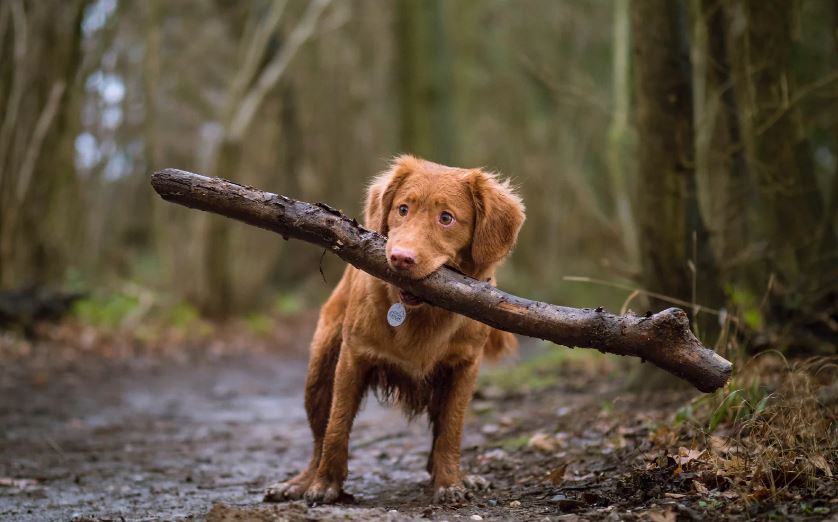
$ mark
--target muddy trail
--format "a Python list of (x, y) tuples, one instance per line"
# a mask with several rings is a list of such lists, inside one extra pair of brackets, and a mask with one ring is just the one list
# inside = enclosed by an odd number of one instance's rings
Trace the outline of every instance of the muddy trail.
[[(480, 474), (492, 482), (492, 490), (479, 494), (468, 504), (453, 506), (431, 505), (425, 463), (431, 439), (424, 418), (408, 423), (396, 409), (380, 405), (370, 396), (353, 429), (349, 478), (345, 489), (356, 498), (352, 505), (310, 507), (302, 503), (262, 504), (263, 487), (274, 481), (290, 477), (308, 461), (310, 440), (302, 398), (306, 364), (304, 349), (279, 352), (248, 352), (214, 355), (199, 350), (177, 357), (141, 356), (114, 360), (92, 355), (54, 361), (42, 354), (4, 366), (0, 381), (0, 520), (412, 520), (645, 520), (658, 515), (660, 520), (715, 518), (726, 503), (721, 489), (711, 504), (695, 491), (696, 473), (674, 475), (666, 451), (654, 448), (650, 434), (656, 422), (664, 420), (683, 396), (668, 404), (617, 393), (619, 383), (596, 370), (568, 367), (558, 379), (522, 390), (485, 381), (475, 398), (463, 440), (463, 471)], [(726, 514), (749, 518), (760, 513), (732, 507)], [(511, 368), (494, 373), (516, 378)], [(538, 350), (531, 344), (525, 346), (525, 354)]]

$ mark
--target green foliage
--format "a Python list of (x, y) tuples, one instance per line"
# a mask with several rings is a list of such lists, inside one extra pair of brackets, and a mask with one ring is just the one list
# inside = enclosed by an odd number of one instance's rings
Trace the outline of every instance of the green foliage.
[(73, 315), (81, 321), (90, 325), (106, 329), (115, 329), (121, 326), (126, 317), (140, 306), (139, 300), (135, 297), (119, 293), (96, 296), (76, 302), (73, 308)]
[(271, 332), (273, 325), (273, 319), (269, 315), (262, 313), (253, 313), (246, 316), (245, 322), (249, 331), (256, 335), (266, 335)]
[(181, 302), (171, 308), (167, 312), (169, 323), (176, 328), (185, 329), (195, 325), (200, 319), (200, 313), (194, 305), (186, 302)]
[(678, 409), (676, 412), (674, 422), (675, 420), (676, 425), (692, 419), (694, 414), (694, 409), (692, 403), (689, 403), (684, 406)]
[(826, 515), (830, 513), (830, 508), (823, 506), (816, 507), (806, 503), (801, 503), (800, 508), (801, 512), (807, 515)]
[(762, 329), (764, 323), (763, 316), (758, 303), (756, 296), (750, 292), (741, 288), (729, 286), (727, 290), (731, 304), (737, 308), (746, 325), (753, 330), (758, 330)]
[(714, 510), (724, 506), (723, 503), (715, 499), (709, 499), (707, 500), (699, 500), (698, 506), (704, 509), (710, 509)]
[(504, 449), (508, 451), (512, 451), (519, 450), (527, 446), (530, 440), (529, 436), (525, 435), (521, 435), (519, 436), (511, 437), (499, 440), (495, 443), (495, 447), (499, 447)]
[(298, 294), (287, 292), (278, 295), (274, 302), (273, 308), (277, 314), (284, 317), (293, 316), (299, 313), (303, 307), (303, 303)]
[(726, 422), (739, 422), (750, 418), (764, 411), (771, 396), (764, 387), (757, 382), (753, 382), (749, 387), (737, 389), (723, 396), (723, 391), (716, 392), (715, 396), (717, 401), (722, 398), (708, 420), (708, 430), (713, 432), (719, 424)]
[(713, 394), (700, 397), (678, 409), (674, 417), (674, 423), (679, 424), (689, 421), (697, 423), (706, 423), (707, 430), (712, 433), (719, 425), (724, 424), (742, 422), (757, 416), (765, 410), (772, 396), (766, 387), (756, 381), (746, 386), (735, 387), (737, 384), (735, 380), (731, 382), (732, 391), (720, 390)]

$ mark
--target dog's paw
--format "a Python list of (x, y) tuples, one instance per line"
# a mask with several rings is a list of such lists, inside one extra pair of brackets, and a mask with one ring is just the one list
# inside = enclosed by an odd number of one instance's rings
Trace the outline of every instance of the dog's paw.
[(279, 482), (272, 484), (267, 487), (263, 498), (263, 502), (281, 502), (297, 500), (303, 497), (306, 491), (306, 485), (302, 483), (291, 480), (284, 482)]
[(479, 475), (467, 475), (463, 477), (463, 483), (466, 488), (472, 491), (485, 491), (491, 488), (491, 482)]
[(434, 493), (433, 500), (434, 504), (458, 504), (472, 499), (473, 497), (472, 493), (461, 484), (456, 485), (446, 486), (436, 488)]
[(309, 505), (318, 504), (328, 504), (336, 502), (343, 497), (341, 485), (337, 482), (322, 480), (315, 480), (304, 494), (304, 498)]

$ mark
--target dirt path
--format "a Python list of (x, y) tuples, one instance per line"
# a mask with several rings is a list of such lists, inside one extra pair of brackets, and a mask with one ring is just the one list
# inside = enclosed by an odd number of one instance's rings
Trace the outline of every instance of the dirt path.
[[(616, 393), (606, 374), (598, 376), (570, 365), (551, 383), (532, 381), (537, 390), (524, 393), (484, 385), (474, 400), (463, 443), (463, 466), (467, 473), (478, 473), (491, 480), (495, 488), (462, 506), (432, 506), (424, 467), (430, 439), (424, 418), (408, 424), (396, 409), (382, 407), (371, 397), (357, 420), (351, 443), (350, 477), (345, 488), (357, 498), (354, 506), (308, 507), (302, 503), (262, 504), (263, 486), (299, 471), (309, 458), (309, 433), (303, 407), (304, 351), (289, 353), (243, 353), (214, 357), (202, 353), (180, 358), (131, 358), (116, 362), (93, 355), (55, 364), (11, 364), (0, 370), (0, 520), (252, 520), (647, 520), (653, 512), (667, 520), (716, 519), (723, 513), (746, 519), (765, 512), (764, 505), (752, 513), (727, 503), (723, 489), (701, 492), (695, 481), (705, 480), (698, 473), (676, 473), (667, 449), (654, 441), (683, 397), (673, 397), (669, 404)], [(522, 380), (510, 369), (511, 380)]]
[[(261, 490), (267, 483), (289, 476), (305, 464), (310, 452), (309, 432), (303, 408), (304, 354), (291, 354), (249, 354), (175, 362), (156, 359), (140, 359), (117, 363), (94, 358), (82, 359), (60, 369), (22, 370), (2, 374), (0, 404), (0, 476), (14, 481), (0, 488), (0, 519), (26, 520), (111, 519), (171, 519), (203, 516), (215, 505), (211, 518), (245, 514), (297, 518), (351, 515), (363, 520), (377, 515), (392, 520), (432, 514), (437, 518), (452, 515), (468, 516), (505, 509), (493, 492), (477, 499), (473, 505), (456, 508), (428, 507), (427, 475), (424, 468), (430, 438), (423, 418), (409, 424), (395, 409), (381, 406), (371, 398), (357, 419), (351, 445), (352, 457), (347, 490), (356, 495), (356, 506), (310, 509), (299, 503), (288, 505), (261, 505)], [(473, 417), (464, 439), (466, 466), (474, 468), (477, 449), (486, 446), (486, 435), (499, 431), (492, 423), (487, 429)]]

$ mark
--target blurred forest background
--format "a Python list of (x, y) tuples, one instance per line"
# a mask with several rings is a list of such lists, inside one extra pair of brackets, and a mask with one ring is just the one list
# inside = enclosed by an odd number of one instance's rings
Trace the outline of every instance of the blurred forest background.
[(223, 177), (304, 200), (325, 202), (360, 217), (365, 183), (397, 153), (407, 152), (455, 166), (487, 166), (513, 178), (524, 196), (529, 214), (517, 248), (500, 277), (503, 289), (560, 304), (646, 311), (675, 304), (691, 310), (704, 341), (721, 347), (733, 331), (755, 349), (768, 346), (808, 353), (835, 353), (838, 320), (838, 4), (833, 1), (656, 0), (574, 1), (538, 0), (181, 0), (3, 0), (0, 4), (0, 288), (10, 290), (33, 286), (88, 291), (75, 312), (90, 321), (121, 324), (150, 314), (185, 322), (197, 317), (262, 317), (315, 308), (338, 279), (343, 263), (328, 255), (322, 262), (327, 285), (317, 268), (323, 251), (242, 224), (164, 203), (149, 189), (149, 173), (167, 166)]

